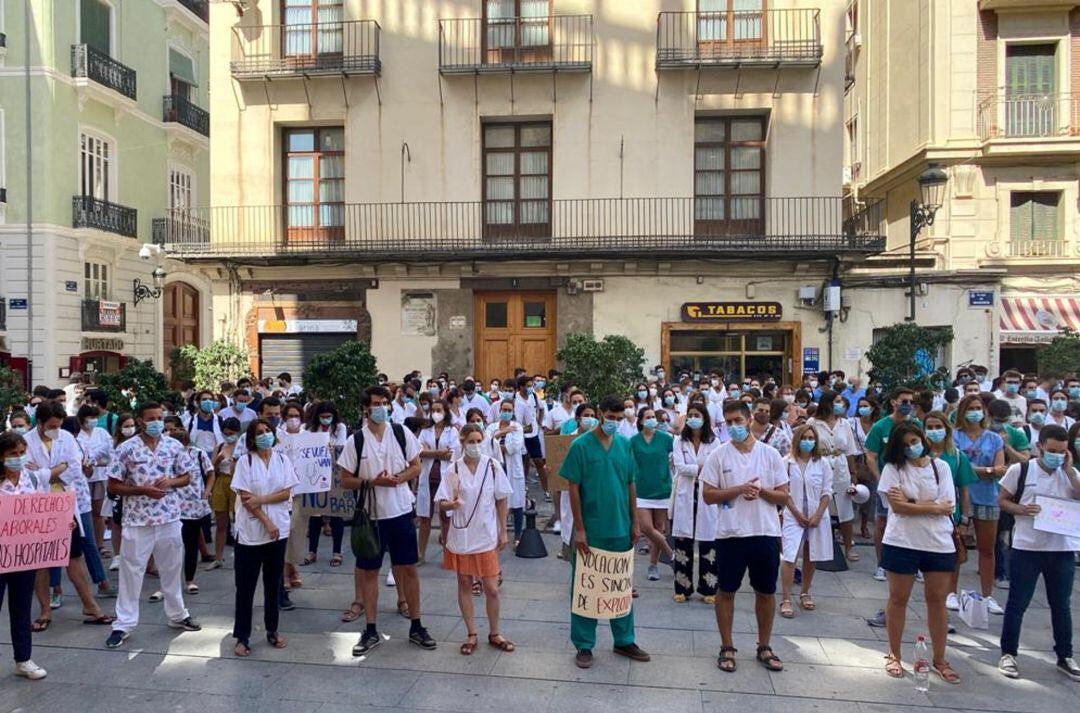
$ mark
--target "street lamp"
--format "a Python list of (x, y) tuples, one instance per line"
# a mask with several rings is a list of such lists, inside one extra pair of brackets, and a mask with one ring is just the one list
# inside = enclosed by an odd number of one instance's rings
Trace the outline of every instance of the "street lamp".
[(936, 164), (930, 164), (920, 175), (917, 180), (920, 193), (920, 200), (911, 200), (909, 212), (910, 227), (909, 258), (910, 267), (909, 276), (909, 293), (910, 305), (907, 321), (914, 321), (916, 317), (916, 267), (915, 256), (916, 240), (923, 227), (933, 224), (936, 213), (943, 203), (948, 175)]
[(162, 293), (162, 284), (165, 277), (166, 273), (161, 266), (157, 266), (151, 273), (153, 284), (153, 289), (148, 285), (143, 283), (139, 278), (135, 278), (133, 282), (134, 305), (137, 306), (139, 302), (148, 299), (157, 299), (161, 297)]

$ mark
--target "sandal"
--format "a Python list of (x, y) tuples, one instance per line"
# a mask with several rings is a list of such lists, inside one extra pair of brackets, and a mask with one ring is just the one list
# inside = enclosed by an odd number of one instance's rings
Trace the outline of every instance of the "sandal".
[(813, 611), (816, 607), (809, 592), (802, 592), (799, 596), (800, 607), (807, 611)]
[(267, 642), (275, 649), (283, 649), (287, 647), (287, 642), (284, 637), (281, 636), (275, 632), (268, 632), (266, 635)]
[(687, 596), (680, 594), (676, 594), (672, 596), (675, 603), (685, 603), (687, 600)]
[(42, 633), (48, 630), (51, 624), (51, 618), (37, 618), (32, 624), (32, 633)]
[(247, 641), (238, 640), (234, 648), (234, 654), (238, 657), (248, 657), (251, 653), (251, 649)]
[(500, 650), (501, 651), (509, 653), (515, 651), (515, 645), (504, 637), (496, 633), (488, 635), (488, 641), (489, 645)]
[(473, 596), (480, 597), (483, 593), (483, 583), (479, 580), (474, 580), (472, 586), (472, 592)]
[[(783, 670), (783, 666), (782, 662), (775, 654), (770, 646), (765, 645), (757, 647), (756, 659), (768, 670), (774, 672), (779, 672)], [(769, 655), (763, 655), (766, 651)]]
[(460, 647), (460, 654), (467, 656), (472, 655), (477, 647), (478, 643), (478, 635), (475, 633), (469, 633), (467, 636), (467, 640)]
[(886, 660), (885, 669), (890, 677), (899, 679), (904, 677), (904, 671), (899, 657), (890, 653), (884, 656)]
[(940, 677), (943, 682), (955, 685), (959, 684), (961, 680), (959, 676), (947, 661), (940, 664), (934, 663), (932, 666), (932, 670)]
[(307, 566), (316, 562), (317, 560), (317, 554), (309, 552), (304, 558), (300, 564), (300, 566)]
[(397, 610), (400, 616), (406, 619), (411, 619), (408, 604), (406, 601), (400, 601), (397, 605)]
[(336, 553), (331, 556), (329, 563), (330, 567), (340, 567), (343, 563), (343, 558), (340, 553)]
[(781, 617), (788, 619), (794, 618), (795, 614), (791, 599), (785, 599), (781, 601), (779, 608), (779, 613)]
[(111, 625), (116, 619), (102, 614), (98, 616), (92, 616), (91, 618), (83, 619), (82, 623), (85, 625), (97, 625), (101, 626), (106, 625)]
[(717, 661), (718, 668), (725, 672), (732, 673), (736, 671), (737, 665), (735, 655), (738, 651), (734, 647), (728, 646), (722, 646)]
[(355, 621), (364, 613), (364, 604), (358, 601), (354, 601), (350, 604), (348, 609), (343, 611), (341, 615), (341, 621), (348, 623)]
[(845, 553), (848, 560), (852, 562), (859, 562), (860, 558), (859, 554), (852, 548)]
[(289, 585), (291, 589), (299, 589), (303, 587), (303, 583), (301, 578), (298, 572), (293, 574), (289, 579)]

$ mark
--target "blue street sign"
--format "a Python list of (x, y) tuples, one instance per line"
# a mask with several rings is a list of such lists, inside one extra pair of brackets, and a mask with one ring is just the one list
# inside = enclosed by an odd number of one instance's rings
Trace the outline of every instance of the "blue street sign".
[(78, 292), (78, 283), (75, 281), (65, 281), (65, 290), (68, 292)]
[(983, 290), (969, 290), (968, 293), (969, 308), (993, 307), (994, 303), (994, 292), (991, 290), (981, 291)]
[(803, 373), (816, 372), (819, 370), (820, 358), (820, 349), (807, 347), (803, 349), (803, 365), (802, 369)]
[(9, 308), (13, 310), (24, 310), (28, 309), (28, 300), (25, 298), (9, 298)]

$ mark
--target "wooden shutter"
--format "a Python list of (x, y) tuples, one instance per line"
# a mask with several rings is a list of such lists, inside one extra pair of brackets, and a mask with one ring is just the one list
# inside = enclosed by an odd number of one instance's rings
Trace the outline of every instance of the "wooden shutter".
[(111, 29), (110, 6), (98, 0), (81, 0), (80, 7), (80, 38), (82, 43), (88, 45), (106, 55), (111, 55), (111, 44), (110, 39)]

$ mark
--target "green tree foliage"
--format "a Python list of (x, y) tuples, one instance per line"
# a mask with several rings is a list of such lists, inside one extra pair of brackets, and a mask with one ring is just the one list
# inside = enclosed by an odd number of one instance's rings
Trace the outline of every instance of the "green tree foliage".
[(573, 384), (584, 391), (591, 400), (598, 400), (609, 394), (626, 395), (635, 383), (643, 380), (644, 350), (623, 335), (608, 335), (597, 341), (592, 335), (581, 333), (569, 333), (566, 338), (565, 346), (557, 351), (556, 358), (563, 366), (560, 381)]
[(950, 380), (946, 367), (933, 364), (933, 355), (937, 354), (940, 348), (952, 342), (954, 335), (951, 327), (939, 327), (929, 328), (910, 323), (902, 323), (886, 328), (880, 339), (867, 351), (866, 355), (872, 366), (869, 372), (870, 379), (879, 381), (885, 394), (899, 386), (936, 389), (944, 388)]
[(199, 348), (192, 345), (186, 345), (178, 349), (177, 359), (180, 363), (187, 362), (191, 364), (193, 377), (197, 388), (218, 391), (221, 381), (230, 381), (234, 383), (249, 372), (249, 358), (246, 350), (226, 340), (220, 339), (212, 342), (205, 347)]
[(1040, 373), (1053, 372), (1060, 374), (1080, 374), (1080, 333), (1066, 329), (1048, 344), (1039, 347), (1036, 353), (1037, 362)]
[(96, 375), (96, 386), (108, 393), (110, 408), (117, 411), (123, 411), (142, 403), (164, 401), (170, 392), (165, 375), (153, 367), (152, 360), (142, 361), (131, 357), (123, 369), (114, 373)]
[(16, 372), (0, 365), (0, 429), (8, 414), (15, 408), (21, 408), (27, 401), (27, 395), (22, 387), (20, 375)]
[(378, 370), (375, 357), (371, 354), (367, 343), (354, 340), (343, 344), (334, 350), (317, 356), (310, 360), (303, 373), (303, 387), (308, 397), (334, 401), (343, 420), (351, 426), (359, 423), (361, 415), (361, 397), (364, 390), (377, 382)]
[(187, 380), (194, 380), (195, 373), (194, 356), (198, 350), (189, 346), (175, 347), (170, 351), (169, 358), (169, 373), (172, 383), (175, 385)]

